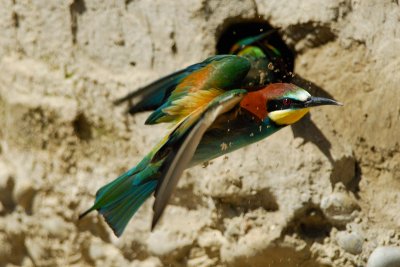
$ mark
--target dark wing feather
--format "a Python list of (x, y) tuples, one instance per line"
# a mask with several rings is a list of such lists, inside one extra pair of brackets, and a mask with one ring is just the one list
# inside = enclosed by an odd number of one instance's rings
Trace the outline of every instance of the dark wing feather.
[(168, 91), (173, 88), (185, 77), (189, 74), (186, 69), (184, 69), (175, 72), (167, 76), (161, 78), (155, 81), (148, 85), (128, 94), (125, 96), (114, 101), (114, 104), (117, 105), (121, 104), (127, 101), (134, 101), (133, 105), (129, 109), (129, 113), (133, 114), (139, 111), (143, 111), (150, 110), (157, 107), (164, 98)]
[(175, 72), (159, 79), (144, 87), (142, 87), (135, 91), (130, 93), (125, 96), (114, 101), (114, 105), (119, 105), (125, 102), (129, 102), (130, 108), (129, 106), (128, 112), (133, 115), (134, 114), (143, 111), (147, 111), (154, 110), (161, 106), (168, 98), (177, 85), (186, 77), (195, 71), (205, 66), (214, 61), (219, 60), (226, 57), (226, 55), (218, 55), (209, 58), (199, 63), (190, 66), (184, 69)]
[[(156, 190), (156, 198), (153, 207), (154, 214), (152, 224), (152, 229), (154, 228), (161, 216), (178, 182), (180, 177), (189, 164), (204, 134), (218, 116), (233, 108), (242, 99), (246, 92), (245, 90), (233, 90), (221, 95), (218, 101), (213, 101), (205, 111), (193, 125), (185, 136), (175, 154), (169, 159), (167, 159), (167, 169), (165, 170), (165, 174), (161, 182)], [(190, 122), (192, 118), (188, 118)]]

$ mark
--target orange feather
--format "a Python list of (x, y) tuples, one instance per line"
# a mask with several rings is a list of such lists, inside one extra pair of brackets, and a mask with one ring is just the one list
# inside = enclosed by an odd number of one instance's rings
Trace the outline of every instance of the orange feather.
[(189, 88), (189, 92), (194, 92), (202, 89), (206, 85), (208, 78), (213, 70), (214, 70), (214, 67), (210, 64), (193, 73), (185, 78), (176, 88), (172, 94), (174, 95), (177, 94), (187, 91)]

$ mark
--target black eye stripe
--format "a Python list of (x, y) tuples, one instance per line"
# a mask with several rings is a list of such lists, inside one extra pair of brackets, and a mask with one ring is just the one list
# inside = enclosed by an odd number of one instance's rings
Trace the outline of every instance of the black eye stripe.
[(298, 100), (287, 98), (282, 98), (284, 99), (279, 99), (269, 100), (267, 103), (267, 111), (269, 112), (278, 110), (282, 110), (292, 108), (302, 108), (304, 107), (304, 103)]

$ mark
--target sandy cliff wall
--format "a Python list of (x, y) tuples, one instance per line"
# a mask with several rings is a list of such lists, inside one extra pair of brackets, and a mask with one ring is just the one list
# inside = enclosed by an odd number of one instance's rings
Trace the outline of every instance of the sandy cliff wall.
[[(330, 266), (364, 266), (375, 247), (400, 245), (400, 51), (400, 7), (397, 1), (319, 0), (249, 1), (160, 1), (132, 0), (118, 1), (97, 0), (43, 1), (0, 0), (0, 266)], [(163, 75), (214, 54), (218, 37), (228, 24), (256, 18), (262, 19), (279, 28), (284, 39), (296, 52), (295, 71), (322, 88), (324, 92), (345, 103), (345, 107), (316, 109), (300, 123), (256, 144), (214, 161), (206, 167), (196, 167), (186, 172), (158, 228), (150, 233), (151, 201), (147, 202), (134, 218), (122, 238), (116, 239), (99, 216), (93, 214), (78, 222), (77, 215), (90, 205), (98, 188), (138, 162), (165, 131), (163, 126), (142, 126), (147, 114), (129, 117), (124, 114), (124, 107), (113, 107), (112, 100)]]

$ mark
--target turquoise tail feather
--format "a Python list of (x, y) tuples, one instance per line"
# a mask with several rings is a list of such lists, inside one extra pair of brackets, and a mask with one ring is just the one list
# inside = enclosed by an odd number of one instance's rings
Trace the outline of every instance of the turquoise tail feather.
[(136, 186), (131, 186), (124, 195), (120, 196), (117, 200), (114, 201), (109, 204), (102, 207), (98, 210), (100, 214), (102, 214), (106, 222), (110, 226), (117, 237), (121, 236), (125, 228), (132, 217), (149, 196), (153, 193), (157, 185), (157, 181), (155, 179), (144, 184)]
[(139, 208), (145, 201), (155, 190), (157, 186), (156, 174), (160, 165), (149, 164), (147, 167), (137, 172), (138, 168), (134, 168), (127, 172), (108, 184), (99, 189), (96, 194), (96, 199), (94, 205), (89, 209), (80, 215), (79, 218), (83, 217), (93, 210), (98, 210), (102, 215), (107, 223), (112, 229), (116, 236), (120, 237), (129, 221)]

